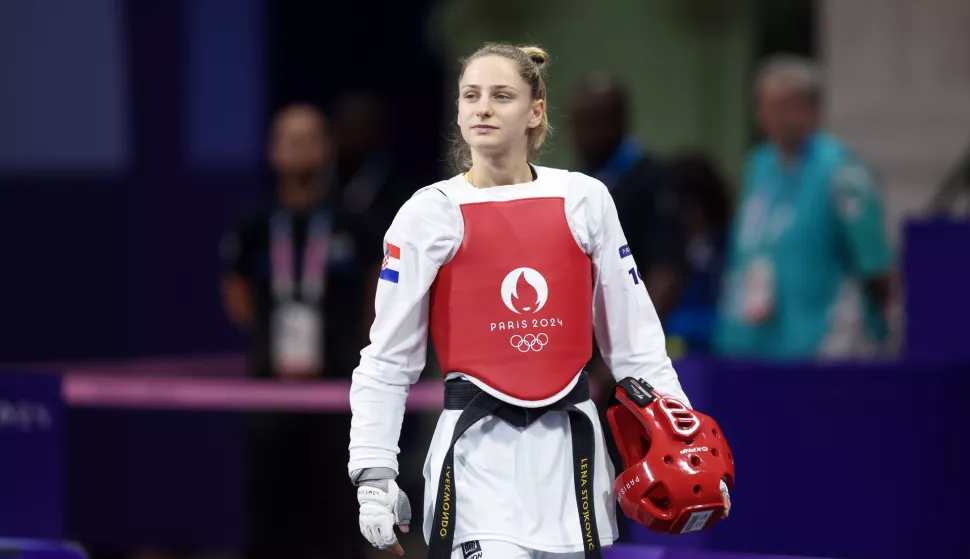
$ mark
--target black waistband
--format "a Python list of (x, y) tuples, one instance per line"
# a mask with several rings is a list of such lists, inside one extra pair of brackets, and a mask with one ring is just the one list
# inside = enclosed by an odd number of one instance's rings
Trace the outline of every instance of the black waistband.
[[(445, 410), (464, 410), (476, 395), (482, 392), (480, 388), (470, 381), (463, 379), (454, 379), (445, 382), (444, 406)], [(576, 404), (590, 400), (591, 399), (587, 372), (583, 370), (577, 383), (571, 391), (558, 402)], [(552, 404), (543, 408), (526, 408), (535, 411), (552, 408), (556, 404)]]
[(562, 399), (546, 407), (530, 409), (504, 403), (483, 391), (469, 381), (461, 379), (446, 382), (445, 395), (445, 408), (451, 410), (463, 410), (456, 422), (451, 442), (443, 460), (435, 503), (434, 523), (429, 544), (428, 559), (448, 559), (452, 557), (454, 538), (454, 523), (457, 516), (457, 480), (454, 475), (454, 446), (469, 427), (489, 416), (495, 416), (514, 426), (527, 427), (548, 411), (560, 411), (569, 414), (572, 445), (574, 486), (586, 559), (602, 559), (592, 491), (586, 486), (594, 479), (595, 447), (595, 431), (590, 417), (575, 405), (590, 400), (587, 372), (582, 372), (577, 386)]

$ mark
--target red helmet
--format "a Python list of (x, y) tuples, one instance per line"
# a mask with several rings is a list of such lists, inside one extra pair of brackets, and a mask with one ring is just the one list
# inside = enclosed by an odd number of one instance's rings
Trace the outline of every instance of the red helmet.
[(724, 508), (720, 490), (720, 480), (724, 481), (730, 490), (734, 485), (734, 460), (726, 440), (718, 425), (712, 418), (688, 408), (679, 401), (657, 395), (651, 386), (637, 379), (626, 378), (617, 385), (616, 395), (621, 404), (610, 407), (607, 412), (609, 423), (625, 469), (615, 480), (613, 489), (624, 513), (630, 518), (656, 532), (680, 534), (708, 529), (720, 519)]

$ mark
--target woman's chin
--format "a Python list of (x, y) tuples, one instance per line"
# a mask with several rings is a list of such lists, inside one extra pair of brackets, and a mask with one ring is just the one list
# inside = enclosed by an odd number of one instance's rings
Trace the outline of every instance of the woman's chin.
[(474, 138), (469, 144), (472, 149), (484, 153), (494, 153), (507, 151), (509, 149), (509, 145), (500, 138), (484, 136), (482, 137)]

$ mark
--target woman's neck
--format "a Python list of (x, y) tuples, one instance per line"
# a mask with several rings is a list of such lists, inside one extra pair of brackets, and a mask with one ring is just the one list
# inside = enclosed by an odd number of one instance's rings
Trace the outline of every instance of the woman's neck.
[(479, 188), (525, 183), (533, 181), (532, 170), (525, 157), (512, 157), (508, 155), (503, 156), (491, 157), (473, 154), (473, 164), (466, 177), (472, 185)]

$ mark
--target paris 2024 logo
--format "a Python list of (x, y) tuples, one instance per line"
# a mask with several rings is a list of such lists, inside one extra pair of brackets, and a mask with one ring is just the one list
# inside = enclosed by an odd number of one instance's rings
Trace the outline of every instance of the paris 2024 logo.
[(523, 353), (541, 351), (549, 342), (549, 335), (545, 330), (563, 326), (562, 318), (538, 315), (549, 299), (548, 283), (539, 271), (526, 267), (522, 267), (513, 270), (506, 275), (501, 284), (501, 298), (506, 307), (516, 315), (515, 319), (490, 323), (490, 332), (498, 332), (513, 331), (509, 341), (511, 347)]

